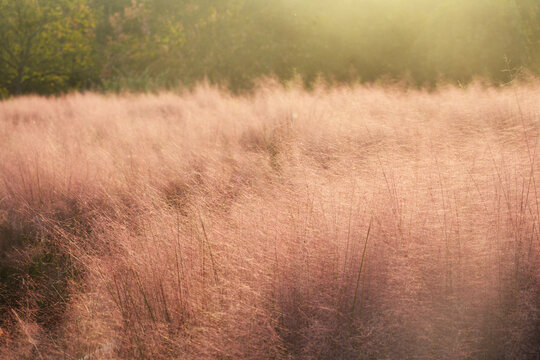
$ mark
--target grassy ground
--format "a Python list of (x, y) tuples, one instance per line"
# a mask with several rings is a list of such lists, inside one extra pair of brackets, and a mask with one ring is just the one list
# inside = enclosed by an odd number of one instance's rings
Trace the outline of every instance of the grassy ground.
[(0, 102), (0, 358), (5, 359), (363, 359), (538, 359), (540, 352), (540, 168), (538, 149), (540, 130), (540, 85), (534, 84), (497, 89), (474, 86), (464, 89), (449, 87), (431, 93), (393, 88), (368, 87), (317, 89), (312, 92), (267, 85), (248, 97), (234, 97), (204, 85), (183, 96), (173, 94), (104, 96), (88, 93), (53, 99), (26, 97)]

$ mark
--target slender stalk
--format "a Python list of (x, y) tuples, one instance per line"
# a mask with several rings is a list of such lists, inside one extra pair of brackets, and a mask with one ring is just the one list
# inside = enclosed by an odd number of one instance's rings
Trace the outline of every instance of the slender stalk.
[(373, 219), (373, 215), (370, 220), (370, 221), (367, 232), (362, 255), (360, 267), (358, 273), (356, 284), (353, 301), (351, 312), (351, 315), (354, 315), (357, 299), (358, 288), (359, 288), (361, 277), (363, 267), (367, 248), (368, 241), (372, 225)]
[(40, 352), (37, 346), (36, 342), (32, 337), (27, 328), (17, 313), (14, 309), (11, 309), (11, 310), (26, 336), (29, 342), (34, 348), (40, 359), (43, 360), (43, 357)]
[(212, 250), (207, 233), (205, 227), (200, 211), (198, 214), (201, 225), (203, 232), (204, 238), (206, 242), (208, 249), (212, 265), (214, 276), (216, 283), (218, 283), (218, 275), (215, 261)]

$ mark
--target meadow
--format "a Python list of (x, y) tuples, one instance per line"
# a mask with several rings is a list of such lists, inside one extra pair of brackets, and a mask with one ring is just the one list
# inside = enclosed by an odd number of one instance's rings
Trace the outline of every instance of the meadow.
[(0, 101), (0, 359), (539, 359), (540, 349), (540, 160), (540, 82), (493, 88), (475, 84), (463, 88), (448, 86), (429, 91), (390, 86), (315, 87), (311, 92), (295, 86), (285, 87), (269, 82), (248, 95), (236, 96), (206, 84), (184, 93), (102, 95), (89, 93), (49, 97), (26, 96)]

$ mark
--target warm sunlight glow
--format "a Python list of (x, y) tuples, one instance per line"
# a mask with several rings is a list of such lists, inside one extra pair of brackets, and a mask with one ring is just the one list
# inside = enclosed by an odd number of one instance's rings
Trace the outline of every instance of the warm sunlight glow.
[(319, 360), (540, 359), (540, 0), (0, 0), (0, 360)]
[(392, 359), (496, 358), (531, 359), (538, 353), (538, 337), (540, 281), (538, 124), (540, 85), (530, 84), (504, 90), (475, 86), (465, 89), (450, 87), (431, 93), (394, 88), (364, 87), (305, 90), (266, 85), (249, 97), (234, 97), (207, 86), (198, 86), (194, 93), (108, 96), (89, 94), (50, 99), (29, 96), (0, 103), (0, 233), (4, 252), (0, 267), (2, 286), (10, 295), (0, 297), (0, 306), (7, 309), (0, 346), (7, 359), (94, 357), (101, 359), (313, 359), (387, 358)]

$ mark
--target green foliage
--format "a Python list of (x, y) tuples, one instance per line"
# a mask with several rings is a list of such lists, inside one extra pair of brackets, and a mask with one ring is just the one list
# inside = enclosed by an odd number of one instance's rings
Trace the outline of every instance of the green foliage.
[(0, 77), (3, 88), (13, 94), (19, 94), (29, 92), (54, 93), (72, 88), (84, 88), (92, 78), (94, 39), (94, 19), (92, 10), (85, 0), (0, 0)]
[(308, 85), (320, 77), (332, 82), (376, 81), (382, 78), (407, 79), (419, 85), (434, 84), (441, 80), (463, 83), (479, 76), (498, 82), (508, 81), (506, 67), (530, 69), (534, 73), (540, 72), (540, 3), (536, 0), (408, 0), (110, 0), (0, 0), (0, 96), (28, 92), (51, 93), (93, 85), (112, 90), (130, 89), (143, 91), (183, 84), (189, 86), (203, 79), (237, 90), (250, 88), (258, 77), (272, 75), (286, 82), (299, 74)]
[(536, 0), (513, 0), (519, 16), (521, 35), (524, 40), (527, 51), (526, 54), (527, 57), (526, 64), (529, 68), (536, 72), (540, 72), (540, 2)]
[(120, 11), (109, 16), (110, 31), (106, 38), (107, 43), (104, 52), (106, 60), (102, 73), (105, 79), (117, 77), (149, 77), (158, 76), (168, 69), (178, 67), (178, 61), (181, 55), (180, 51), (184, 42), (183, 27), (182, 23), (174, 20), (176, 12), (169, 12), (159, 6), (158, 1), (133, 1)]

